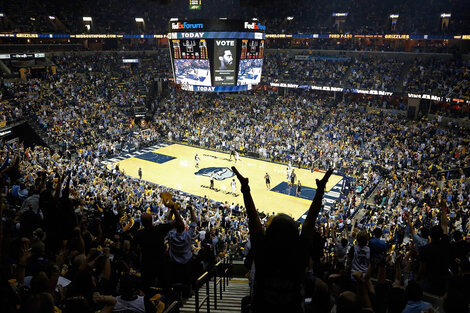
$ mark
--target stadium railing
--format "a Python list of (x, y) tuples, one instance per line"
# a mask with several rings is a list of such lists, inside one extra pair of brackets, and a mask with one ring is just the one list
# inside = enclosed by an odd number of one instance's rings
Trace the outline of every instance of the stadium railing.
[(178, 307), (178, 301), (175, 301), (167, 307), (163, 312), (164, 313), (168, 313), (179, 312)]
[[(207, 271), (203, 274), (196, 280), (195, 287), (195, 312), (199, 313), (202, 307), (206, 304), (206, 312), (210, 313), (210, 304), (211, 300), (210, 289), (210, 283), (212, 279), (213, 285), (213, 295), (214, 309), (217, 309), (217, 304), (218, 292), (219, 294), (219, 300), (223, 298), (223, 293), (226, 289), (229, 283), (230, 269), (231, 264), (228, 257), (225, 257), (217, 263), (211, 270)], [(206, 294), (200, 301), (200, 297), (199, 290), (205, 286)], [(219, 287), (219, 290), (216, 288)]]

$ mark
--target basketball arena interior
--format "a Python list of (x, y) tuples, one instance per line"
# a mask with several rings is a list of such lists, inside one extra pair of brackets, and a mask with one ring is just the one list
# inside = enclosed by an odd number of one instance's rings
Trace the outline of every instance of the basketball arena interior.
[(7, 313), (215, 312), (358, 313), (467, 313), (470, 305), (470, 2), (466, 0), (91, 0), (62, 1), (1, 0), (0, 13), (0, 311)]

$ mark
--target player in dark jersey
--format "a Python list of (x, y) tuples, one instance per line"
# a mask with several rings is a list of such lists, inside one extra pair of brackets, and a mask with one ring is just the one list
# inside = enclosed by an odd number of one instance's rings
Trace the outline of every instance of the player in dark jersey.
[(266, 186), (269, 191), (270, 187), (270, 177), (268, 173), (267, 172), (265, 176), (264, 179), (265, 177)]
[(292, 171), (290, 175), (290, 180), (291, 186), (294, 186), (295, 184), (296, 175), (294, 169), (292, 169)]
[(301, 186), (302, 188), (300, 180), (298, 180), (296, 194), (296, 196), (300, 196), (301, 194)]
[(214, 176), (215, 175), (211, 174), (210, 179), (210, 189), (214, 189)]

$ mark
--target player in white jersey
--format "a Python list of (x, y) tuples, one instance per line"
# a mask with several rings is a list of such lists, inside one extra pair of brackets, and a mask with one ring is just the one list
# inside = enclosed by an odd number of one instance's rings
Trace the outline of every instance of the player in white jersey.
[(235, 197), (236, 191), (236, 182), (234, 178), (231, 183), (232, 193)]
[(196, 152), (195, 159), (195, 167), (198, 168), (199, 168), (199, 161), (200, 159), (197, 153)]

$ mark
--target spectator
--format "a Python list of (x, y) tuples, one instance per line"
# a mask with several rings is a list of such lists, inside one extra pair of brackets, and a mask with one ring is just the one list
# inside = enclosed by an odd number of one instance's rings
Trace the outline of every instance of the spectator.
[(288, 310), (292, 312), (301, 312), (300, 286), (304, 269), (306, 265), (306, 244), (302, 239), (312, 238), (314, 224), (321, 207), (321, 203), (326, 184), (333, 170), (328, 171), (321, 180), (317, 180), (317, 190), (303, 227), (301, 236), (298, 235), (297, 227), (292, 219), (284, 214), (276, 215), (270, 222), (265, 234), (263, 234), (261, 223), (253, 201), (247, 179), (240, 174), (235, 167), (232, 167), (240, 183), (248, 216), (251, 242), (254, 250), (255, 276), (253, 302), (253, 312), (259, 312), (268, 310), (272, 312), (284, 312)]
[(423, 291), (421, 286), (416, 282), (410, 282), (406, 288), (406, 294), (408, 301), (406, 306), (402, 313), (413, 313), (430, 312), (428, 313), (434, 312), (431, 304), (422, 300), (423, 295)]
[(369, 267), (371, 255), (370, 249), (367, 245), (369, 239), (369, 235), (364, 231), (360, 231), (357, 235), (356, 239), (357, 243), (352, 247), (348, 253), (348, 259), (350, 263), (351, 271), (352, 273), (356, 272), (360, 272), (364, 274), (366, 273)]
[[(191, 216), (191, 221), (189, 225), (189, 229), (185, 230), (184, 222), (183, 221), (177, 210), (173, 210), (175, 217), (176, 225), (176, 229), (172, 229), (168, 234), (169, 252), (172, 268), (172, 281), (175, 283), (182, 283), (188, 286), (191, 280), (190, 273), (191, 260), (192, 256), (191, 247), (193, 234), (195, 233), (196, 223), (196, 216), (191, 204), (188, 206)], [(166, 206), (172, 207), (175, 205), (170, 203)]]
[(436, 225), (432, 227), (430, 232), (431, 242), (422, 248), (420, 255), (420, 273), (423, 278), (423, 290), (438, 295), (443, 295), (446, 287), (446, 283), (449, 276), (448, 270), (450, 263), (449, 257), (450, 255), (450, 244), (448, 234), (448, 219), (444, 209), (441, 209), (441, 225)]
[[(158, 283), (164, 287), (169, 287), (168, 274), (166, 270), (168, 262), (165, 252), (164, 239), (166, 235), (171, 229), (175, 227), (176, 222), (161, 224), (153, 226), (152, 215), (147, 213), (142, 213), (141, 218), (141, 223), (144, 228), (138, 231), (135, 236), (134, 241), (140, 248), (142, 259), (142, 278), (144, 286), (147, 288), (153, 283), (155, 278), (158, 278)], [(172, 208), (172, 212), (176, 209)]]
[(156, 299), (155, 304), (149, 297), (145, 296), (139, 295), (137, 287), (136, 277), (128, 274), (122, 276), (119, 282), (120, 284), (120, 295), (116, 297), (116, 303), (113, 308), (113, 312), (130, 312), (137, 313), (154, 312), (158, 312), (163, 311), (164, 306), (162, 302), (157, 300)]
[(382, 235), (382, 229), (378, 227), (376, 227), (373, 231), (373, 233), (374, 237), (369, 240), (370, 256), (371, 263), (372, 262), (376, 262), (374, 263), (382, 262), (385, 260), (386, 254), (388, 249), (385, 241), (381, 239)]

